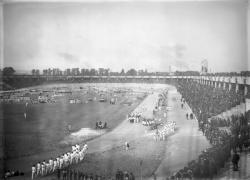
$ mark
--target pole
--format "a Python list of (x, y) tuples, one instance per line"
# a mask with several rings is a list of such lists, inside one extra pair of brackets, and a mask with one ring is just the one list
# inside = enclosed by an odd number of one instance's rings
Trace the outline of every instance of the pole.
[(140, 180), (142, 180), (142, 159), (140, 162)]

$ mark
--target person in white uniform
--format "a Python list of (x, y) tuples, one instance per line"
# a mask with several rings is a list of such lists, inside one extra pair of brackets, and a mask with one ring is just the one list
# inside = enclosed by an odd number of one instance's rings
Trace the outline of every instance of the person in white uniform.
[(32, 166), (32, 170), (31, 179), (33, 180), (35, 177), (36, 173), (36, 169), (35, 165)]

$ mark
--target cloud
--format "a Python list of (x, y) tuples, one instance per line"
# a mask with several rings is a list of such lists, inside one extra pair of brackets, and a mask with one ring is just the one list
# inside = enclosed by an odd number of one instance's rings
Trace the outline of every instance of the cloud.
[(184, 55), (186, 50), (186, 46), (181, 44), (176, 44), (173, 48), (173, 49), (175, 52), (176, 58), (182, 58)]
[(79, 58), (76, 56), (69, 53), (64, 53), (66, 52), (62, 53), (58, 53), (59, 57), (63, 58), (65, 62), (70, 63), (78, 63), (79, 62)]

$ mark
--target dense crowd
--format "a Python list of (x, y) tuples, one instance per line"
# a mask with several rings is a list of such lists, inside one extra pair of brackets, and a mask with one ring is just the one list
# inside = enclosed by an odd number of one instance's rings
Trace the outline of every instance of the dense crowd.
[(3, 179), (6, 179), (11, 177), (20, 176), (24, 176), (24, 173), (22, 172), (17, 171), (19, 170), (15, 171), (7, 170), (4, 174)]
[[(184, 103), (187, 102), (193, 111), (199, 123), (199, 127), (212, 145), (212, 147), (201, 153), (197, 160), (189, 162), (187, 166), (168, 178), (170, 179), (189, 178), (211, 178), (216, 175), (219, 169), (222, 168), (231, 155), (231, 149), (235, 152), (242, 149), (242, 147), (248, 147), (248, 141), (250, 137), (250, 129), (247, 120), (249, 116), (250, 112), (240, 115), (233, 115), (227, 119), (210, 118), (225, 111), (243, 102), (244, 97), (242, 93), (237, 93), (232, 90), (230, 91), (222, 89), (218, 89), (193, 82), (183, 82), (178, 85), (178, 90), (182, 95), (185, 100)], [(238, 163), (237, 152), (233, 156), (233, 161), (234, 165)], [(226, 129), (221, 127), (227, 127)], [(208, 120), (209, 118), (213, 120)]]
[(156, 141), (161, 140), (165, 140), (166, 138), (166, 137), (175, 132), (176, 124), (174, 121), (167, 121), (167, 123), (165, 123), (161, 129), (156, 129), (155, 138)]
[(88, 147), (86, 143), (84, 146), (80, 147), (81, 146), (77, 144), (73, 146), (72, 147), (72, 151), (59, 156), (53, 160), (53, 158), (47, 161), (39, 162), (35, 165), (32, 166), (32, 172), (31, 179), (33, 179), (36, 177), (41, 176), (45, 176), (54, 172), (57, 170), (62, 170), (66, 168), (71, 165), (76, 164), (82, 161), (85, 156), (87, 152)]
[(117, 169), (115, 177), (115, 180), (135, 180), (135, 177), (133, 173), (131, 171), (130, 173), (126, 171), (124, 171)]
[(208, 118), (224, 112), (237, 105), (244, 101), (244, 97), (243, 92), (240, 92), (236, 93), (234, 89), (228, 90), (222, 88), (218, 88), (216, 89), (213, 87), (200, 84), (199, 84), (195, 82), (181, 82), (177, 87), (179, 92), (180, 92), (185, 99), (185, 100), (189, 105), (198, 119), (201, 120), (198, 122), (205, 122)]
[(58, 180), (105, 180), (108, 178), (104, 178), (106, 177), (100, 175), (96, 175), (92, 173), (86, 173), (83, 171), (73, 169), (69, 168), (65, 168), (63, 169), (57, 169), (56, 175)]
[(108, 177), (101, 175), (99, 175), (91, 173), (85, 173), (83, 169), (83, 171), (79, 170), (77, 170), (70, 168), (65, 168), (61, 169), (57, 169), (56, 172), (57, 180), (135, 180), (135, 177), (133, 173), (132, 172), (124, 171), (117, 169), (115, 176), (116, 177)]

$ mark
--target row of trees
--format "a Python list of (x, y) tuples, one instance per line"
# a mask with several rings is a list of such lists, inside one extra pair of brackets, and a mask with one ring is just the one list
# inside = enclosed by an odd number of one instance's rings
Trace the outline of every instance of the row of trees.
[(14, 74), (16, 72), (13, 67), (5, 67), (5, 69), (4, 67), (2, 71), (0, 68), (0, 73), (6, 76), (10, 76)]
[[(167, 72), (149, 72), (146, 70), (136, 70), (132, 68), (126, 71), (123, 69), (119, 72), (114, 72), (107, 68), (103, 68), (95, 69), (94, 68), (88, 69), (80, 69), (78, 68), (66, 69), (63, 71), (57, 68), (52, 68), (54, 69), (48, 68), (50, 69), (44, 69), (42, 75), (49, 76), (121, 76), (125, 75), (130, 76), (142, 76), (161, 75), (169, 75), (169, 73)], [(40, 75), (39, 70), (35, 69), (34, 68), (31, 72), (32, 75)]]
[[(42, 75), (49, 76), (101, 76), (151, 76), (165, 76), (170, 75), (170, 73), (166, 72), (149, 72), (146, 70), (137, 70), (133, 68), (130, 69), (126, 71), (123, 69), (119, 72), (114, 72), (109, 69), (102, 68), (96, 69), (93, 68), (89, 69), (80, 69), (78, 68), (66, 69), (63, 71), (57, 68), (49, 69), (51, 68), (47, 69), (44, 69), (41, 74), (39, 69), (32, 69), (31, 72), (32, 75), (36, 75), (37, 76)], [(205, 75), (214, 76), (250, 76), (250, 71), (241, 71), (240, 73), (234, 72), (224, 72), (212, 73), (208, 73)], [(171, 75), (184, 76), (199, 76), (201, 72), (195, 71), (177, 71), (172, 73)], [(4, 75), (5, 76), (9, 76), (14, 75), (16, 71), (13, 67), (6, 67), (1, 70), (0, 68), (0, 74)]]

